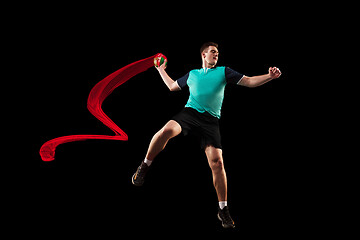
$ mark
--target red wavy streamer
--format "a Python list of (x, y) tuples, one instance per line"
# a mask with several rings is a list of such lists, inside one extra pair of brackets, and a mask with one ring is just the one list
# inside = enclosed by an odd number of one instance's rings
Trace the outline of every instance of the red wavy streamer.
[(106, 77), (95, 85), (91, 91), (88, 98), (87, 105), (88, 110), (98, 119), (115, 133), (115, 136), (101, 135), (71, 135), (59, 137), (45, 142), (40, 149), (40, 155), (43, 161), (50, 161), (54, 160), (56, 147), (61, 144), (69, 142), (91, 139), (119, 140), (124, 141), (128, 140), (127, 134), (116, 125), (103, 111), (101, 107), (103, 102), (113, 91), (115, 89), (127, 81), (134, 76), (154, 66), (154, 58), (162, 57), (166, 58), (163, 54), (159, 53), (154, 56), (137, 61), (126, 66), (118, 70)]

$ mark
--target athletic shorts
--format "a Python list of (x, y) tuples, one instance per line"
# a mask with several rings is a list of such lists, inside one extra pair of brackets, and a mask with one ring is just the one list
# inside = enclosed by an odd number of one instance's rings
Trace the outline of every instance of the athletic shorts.
[(194, 109), (189, 107), (186, 107), (179, 113), (171, 119), (175, 121), (181, 125), (182, 131), (185, 136), (189, 134), (193, 134), (199, 137), (201, 141), (201, 148), (205, 149), (206, 146), (210, 145), (216, 148), (222, 149), (220, 132), (219, 125), (219, 119), (206, 112), (201, 113)]

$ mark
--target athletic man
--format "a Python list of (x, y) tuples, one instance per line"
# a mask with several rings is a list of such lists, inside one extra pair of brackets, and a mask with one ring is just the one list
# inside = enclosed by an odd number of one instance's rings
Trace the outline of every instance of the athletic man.
[(182, 111), (176, 115), (160, 130), (154, 135), (150, 143), (146, 156), (132, 178), (132, 183), (137, 186), (143, 186), (145, 175), (154, 159), (165, 147), (168, 141), (182, 132), (186, 135), (190, 132), (199, 136), (201, 140), (201, 146), (205, 151), (212, 172), (213, 182), (219, 202), (218, 217), (222, 222), (223, 228), (234, 228), (235, 224), (230, 215), (227, 203), (227, 180), (223, 162), (221, 140), (219, 128), (219, 122), (225, 87), (227, 83), (235, 84), (250, 87), (256, 87), (280, 76), (281, 74), (280, 70), (275, 67), (270, 67), (267, 74), (259, 76), (249, 77), (239, 73), (227, 67), (216, 67), (219, 55), (218, 48), (218, 44), (211, 42), (206, 42), (200, 49), (202, 60), (202, 68), (193, 70), (188, 73), (176, 81), (169, 77), (165, 70), (166, 63), (156, 68), (164, 82), (171, 91), (177, 91), (189, 86), (190, 95), (187, 103)]

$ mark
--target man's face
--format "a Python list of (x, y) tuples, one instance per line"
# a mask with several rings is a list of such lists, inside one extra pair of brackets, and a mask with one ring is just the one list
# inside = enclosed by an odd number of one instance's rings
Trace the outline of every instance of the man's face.
[(210, 65), (214, 67), (217, 64), (218, 58), (219, 53), (217, 48), (214, 46), (209, 46), (207, 50), (205, 50), (202, 54), (202, 56), (206, 62)]

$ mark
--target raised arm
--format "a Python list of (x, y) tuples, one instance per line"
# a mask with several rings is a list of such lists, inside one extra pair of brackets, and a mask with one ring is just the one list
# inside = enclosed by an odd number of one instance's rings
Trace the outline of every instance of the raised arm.
[(269, 73), (264, 75), (254, 76), (252, 77), (244, 76), (241, 80), (239, 84), (240, 85), (248, 87), (255, 87), (259, 86), (279, 77), (280, 77), (281, 73), (281, 71), (276, 67), (270, 67), (269, 69)]
[(181, 90), (181, 89), (177, 83), (171, 78), (169, 76), (165, 71), (166, 67), (165, 61), (163, 64), (156, 68), (158, 71), (161, 77), (166, 85), (169, 89), (171, 91), (177, 91)]

